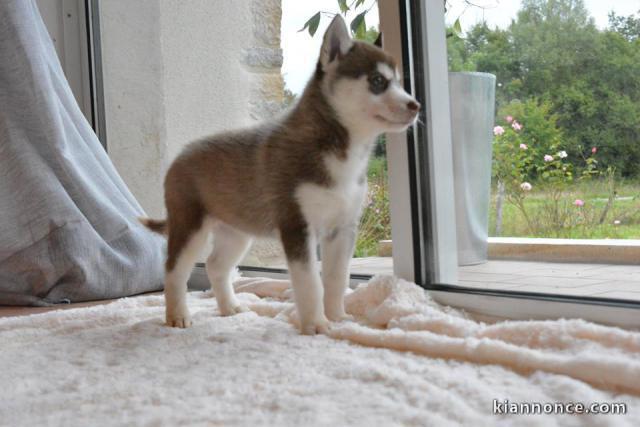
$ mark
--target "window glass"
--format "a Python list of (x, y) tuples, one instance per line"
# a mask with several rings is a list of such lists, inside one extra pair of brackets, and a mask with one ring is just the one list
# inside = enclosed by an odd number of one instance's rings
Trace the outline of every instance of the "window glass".
[(640, 14), (638, 3), (625, 1), (525, 0), (508, 2), (479, 2), (477, 6), (450, 1), (447, 13), (450, 80), (460, 263), (459, 283), (464, 286), (635, 300), (640, 300), (640, 232)]

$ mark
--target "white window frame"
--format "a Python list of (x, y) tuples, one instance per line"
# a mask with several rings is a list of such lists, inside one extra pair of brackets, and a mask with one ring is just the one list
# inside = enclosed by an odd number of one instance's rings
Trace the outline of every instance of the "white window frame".
[[(394, 274), (404, 279), (419, 282), (440, 283), (457, 283), (457, 253), (453, 175), (453, 164), (449, 101), (448, 76), (444, 20), (444, 3), (440, 0), (428, 0), (424, 7), (433, 12), (424, 17), (430, 21), (421, 25), (425, 30), (426, 42), (422, 53), (426, 99), (421, 100), (423, 105), (421, 118), (426, 124), (422, 130), (415, 129), (409, 134), (387, 134), (387, 142), (393, 251)], [(400, 69), (414, 71), (413, 57), (403, 58), (401, 15), (409, 10), (409, 1), (403, 9), (401, 2), (379, 2), (380, 28), (384, 35), (385, 48), (398, 60)], [(412, 188), (411, 172), (420, 173), (421, 165), (414, 159), (425, 147), (428, 152), (428, 158), (432, 160), (428, 166), (428, 188)], [(416, 216), (423, 218), (425, 214), (425, 207), (414, 199), (429, 195), (439, 202), (430, 205), (430, 216), (435, 220), (430, 223), (415, 220)], [(410, 75), (406, 86), (410, 91), (415, 91), (416, 76)], [(415, 132), (420, 139), (424, 135), (427, 146), (413, 142), (412, 137)], [(425, 254), (430, 254), (429, 266), (424, 262)], [(427, 243), (423, 238), (424, 234), (431, 237)], [(402, 61), (407, 59), (411, 62), (408, 67)], [(410, 38), (404, 37), (407, 43), (411, 44)], [(405, 19), (410, 27), (412, 21)], [(408, 33), (412, 28), (404, 28)], [(443, 15), (437, 13), (440, 8)]]

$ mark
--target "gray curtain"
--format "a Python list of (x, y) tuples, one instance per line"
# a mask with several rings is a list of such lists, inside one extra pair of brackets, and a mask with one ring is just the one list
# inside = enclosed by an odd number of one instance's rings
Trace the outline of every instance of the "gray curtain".
[(145, 214), (116, 171), (75, 101), (34, 0), (0, 0), (0, 305), (43, 305), (65, 301), (80, 301), (118, 297), (162, 289), (163, 239), (152, 234), (138, 224), (136, 218)]

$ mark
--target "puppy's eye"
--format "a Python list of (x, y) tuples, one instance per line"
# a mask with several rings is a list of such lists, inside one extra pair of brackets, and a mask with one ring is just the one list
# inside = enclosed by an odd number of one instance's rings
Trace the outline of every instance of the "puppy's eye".
[(375, 72), (369, 78), (369, 83), (371, 92), (375, 94), (379, 94), (385, 91), (388, 85), (388, 81), (382, 74)]

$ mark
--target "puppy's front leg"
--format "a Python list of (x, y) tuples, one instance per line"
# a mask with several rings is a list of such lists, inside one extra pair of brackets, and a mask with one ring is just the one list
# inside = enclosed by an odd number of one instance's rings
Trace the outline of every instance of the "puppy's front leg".
[(349, 266), (353, 253), (356, 234), (356, 224), (337, 228), (322, 239), (321, 250), (322, 248), (322, 279), (324, 286), (324, 305), (325, 313), (329, 320), (334, 321), (339, 321), (348, 317), (344, 308), (344, 294), (349, 282)]
[(328, 321), (325, 316), (322, 303), (323, 291), (316, 260), (315, 245), (315, 237), (309, 232), (309, 228), (305, 223), (300, 223), (296, 226), (288, 225), (280, 229), (283, 246), (286, 254), (296, 306), (300, 322), (301, 334), (312, 335), (319, 333), (326, 333), (328, 329)]

